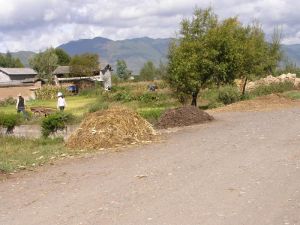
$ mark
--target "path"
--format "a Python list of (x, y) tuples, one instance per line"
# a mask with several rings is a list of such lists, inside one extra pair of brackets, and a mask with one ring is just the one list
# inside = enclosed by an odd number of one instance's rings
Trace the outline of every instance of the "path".
[(169, 135), (164, 142), (129, 149), (121, 152), (96, 154), (87, 158), (68, 160), (41, 169), (0, 183), (0, 225), (7, 225), (67, 225), (71, 224), (106, 225), (114, 224), (127, 225), (222, 225), (277, 225), (300, 224), (300, 108), (291, 108), (283, 110), (268, 112), (223, 113), (216, 114), (217, 121), (211, 123), (185, 128)]

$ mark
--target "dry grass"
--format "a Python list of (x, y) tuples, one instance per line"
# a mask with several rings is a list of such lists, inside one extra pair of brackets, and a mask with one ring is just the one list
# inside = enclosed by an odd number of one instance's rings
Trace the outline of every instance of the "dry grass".
[(96, 112), (91, 114), (82, 122), (80, 126), (70, 137), (67, 142), (67, 147), (77, 149), (95, 149), (110, 148), (132, 144), (151, 141), (155, 134), (155, 132), (151, 124), (142, 118), (135, 112), (131, 110), (123, 108), (113, 108), (103, 111)]

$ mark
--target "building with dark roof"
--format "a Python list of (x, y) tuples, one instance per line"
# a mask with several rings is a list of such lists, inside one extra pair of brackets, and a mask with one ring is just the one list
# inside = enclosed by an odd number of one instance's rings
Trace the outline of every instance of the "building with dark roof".
[(37, 75), (37, 72), (30, 68), (4, 68), (0, 67), (0, 83), (12, 83), (10, 82), (21, 83), (30, 81), (34, 82), (33, 81)]

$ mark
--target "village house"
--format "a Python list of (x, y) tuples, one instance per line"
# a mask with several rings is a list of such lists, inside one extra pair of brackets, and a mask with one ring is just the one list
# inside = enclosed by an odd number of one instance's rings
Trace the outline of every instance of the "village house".
[(10, 97), (14, 97), (15, 99), (19, 92), (20, 93), (27, 99), (31, 98), (35, 98), (35, 96), (34, 91), (39, 88), (40, 88), (43, 82), (42, 80), (36, 78), (37, 74), (37, 72), (30, 68), (1, 68), (0, 66), (0, 99), (4, 99)]
[(103, 68), (105, 69), (99, 70), (94, 72), (94, 76), (86, 77), (70, 77), (70, 66), (61, 66), (57, 67), (53, 73), (54, 79), (55, 84), (58, 86), (68, 86), (70, 87), (75, 86), (79, 89), (85, 88), (94, 85), (96, 81), (97, 81), (101, 82), (105, 90), (109, 90), (110, 89), (112, 85), (111, 80), (111, 71), (113, 71), (110, 65), (108, 64)]
[(32, 81), (33, 82), (35, 77), (37, 76), (37, 72), (30, 68), (1, 68), (0, 66), (0, 82), (3, 83), (24, 83)]

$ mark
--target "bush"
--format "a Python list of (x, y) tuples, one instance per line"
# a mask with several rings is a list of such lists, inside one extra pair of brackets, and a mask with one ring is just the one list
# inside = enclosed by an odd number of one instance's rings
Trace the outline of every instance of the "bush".
[(228, 85), (221, 87), (219, 90), (218, 97), (218, 101), (219, 101), (226, 105), (229, 104), (236, 102), (240, 100), (240, 96), (239, 91), (236, 87), (229, 85)]
[(48, 137), (49, 135), (54, 133), (58, 131), (59, 130), (64, 130), (66, 126), (67, 123), (71, 122), (74, 118), (75, 117), (71, 114), (64, 113), (60, 112), (56, 112), (58, 113), (51, 114), (44, 118), (42, 121), (41, 128), (42, 126), (42, 136), (44, 137)]
[(96, 112), (96, 111), (108, 109), (109, 105), (107, 102), (99, 101), (97, 101), (97, 102), (89, 107), (89, 113)]
[(12, 97), (8, 97), (8, 98), (1, 100), (0, 101), (0, 106), (2, 107), (3, 106), (4, 107), (10, 105), (15, 105), (17, 101), (17, 100)]
[(7, 134), (12, 133), (14, 128), (21, 123), (21, 116), (18, 114), (10, 114), (0, 113), (0, 126), (5, 128), (7, 129), (6, 132)]
[(112, 97), (113, 100), (116, 101), (128, 102), (134, 100), (134, 98), (131, 94), (131, 93), (123, 91), (115, 93)]
[(147, 103), (159, 101), (164, 100), (166, 100), (167, 96), (165, 95), (154, 92), (148, 92), (144, 93), (142, 95), (138, 96), (138, 100), (142, 102), (143, 103)]
[(286, 81), (287, 82), (278, 83), (274, 83), (267, 85), (261, 85), (257, 87), (252, 91), (251, 90), (250, 95), (255, 96), (259, 96), (268, 95), (274, 93), (281, 93), (287, 91), (293, 90), (294, 88), (294, 86), (292, 82)]

